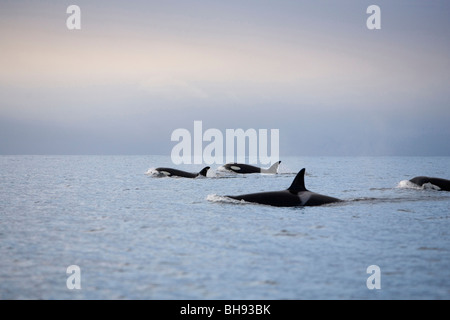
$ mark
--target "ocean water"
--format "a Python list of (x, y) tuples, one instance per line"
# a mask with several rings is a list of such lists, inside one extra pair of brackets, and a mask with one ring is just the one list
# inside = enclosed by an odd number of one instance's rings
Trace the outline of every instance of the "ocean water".
[[(223, 174), (213, 165), (208, 177), (192, 179), (155, 177), (150, 174), (152, 168), (171, 165), (170, 157), (160, 156), (0, 156), (0, 299), (382, 299), (450, 299), (450, 192), (411, 187), (403, 181), (422, 174), (450, 179), (450, 157), (290, 157), (282, 159), (279, 175), (247, 175)], [(318, 207), (281, 208), (230, 201), (222, 196), (287, 189), (300, 169), (306, 167), (306, 187), (313, 191), (346, 200), (342, 203)], [(69, 289), (67, 267), (78, 265), (81, 289)], [(369, 289), (366, 282), (372, 275), (366, 271), (371, 264), (380, 267), (375, 281), (381, 289)], [(183, 165), (176, 168), (194, 172), (204, 167), (199, 165)]]

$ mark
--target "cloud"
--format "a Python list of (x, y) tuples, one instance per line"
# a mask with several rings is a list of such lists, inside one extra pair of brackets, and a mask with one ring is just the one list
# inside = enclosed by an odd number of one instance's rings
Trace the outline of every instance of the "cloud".
[(148, 78), (140, 82), (137, 88), (146, 92), (152, 97), (168, 99), (174, 100), (191, 99), (195, 99), (195, 100), (208, 98), (209, 96), (203, 89), (196, 85), (185, 80), (166, 77), (155, 77), (151, 78)]
[[(112, 132), (116, 126), (131, 139), (146, 134), (147, 122), (159, 129), (190, 126), (193, 120), (204, 120), (225, 128), (278, 127), (287, 140), (306, 135), (313, 137), (312, 145), (326, 145), (337, 154), (359, 150), (367, 153), (374, 148), (380, 153), (395, 151), (398, 140), (417, 139), (413, 129), (422, 118), (427, 125), (424, 136), (447, 139), (449, 134), (440, 120), (450, 117), (448, 86), (450, 82), (450, 69), (447, 8), (412, 6), (383, 1), (379, 3), (382, 9), (382, 30), (371, 32), (365, 27), (366, 9), (363, 4), (351, 2), (323, 2), (319, 4), (303, 1), (263, 2), (256, 7), (246, 2), (194, 1), (196, 5), (172, 2), (137, 2), (132, 5), (115, 2), (79, 2), (82, 12), (82, 30), (73, 32), (65, 28), (65, 3), (40, 5), (33, 3), (9, 2), (0, 13), (0, 36), (2, 40), (2, 53), (0, 57), (0, 119), (13, 119), (23, 124), (32, 122), (54, 127), (56, 132), (63, 126), (74, 132)], [(162, 136), (153, 130), (150, 138), (155, 141)]]

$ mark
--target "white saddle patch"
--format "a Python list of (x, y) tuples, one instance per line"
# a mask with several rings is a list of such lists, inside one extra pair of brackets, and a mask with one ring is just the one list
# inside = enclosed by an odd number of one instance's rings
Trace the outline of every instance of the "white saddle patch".
[(302, 206), (306, 204), (310, 199), (312, 195), (312, 193), (308, 191), (305, 192), (301, 191), (303, 192), (299, 192), (298, 195), (300, 199), (301, 203)]

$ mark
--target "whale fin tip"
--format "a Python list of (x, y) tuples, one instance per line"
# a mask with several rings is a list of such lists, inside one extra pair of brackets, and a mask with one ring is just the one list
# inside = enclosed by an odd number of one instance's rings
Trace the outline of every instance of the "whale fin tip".
[(303, 191), (307, 191), (307, 189), (305, 187), (304, 179), (305, 171), (306, 171), (304, 167), (302, 170), (300, 170), (294, 179), (291, 185), (288, 189), (289, 191), (298, 192)]

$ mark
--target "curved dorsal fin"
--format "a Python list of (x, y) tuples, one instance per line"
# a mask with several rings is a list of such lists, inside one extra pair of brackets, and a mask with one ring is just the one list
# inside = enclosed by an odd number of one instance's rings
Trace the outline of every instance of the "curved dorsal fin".
[(261, 172), (264, 173), (271, 173), (276, 174), (278, 172), (278, 168), (281, 162), (282, 161), (277, 161), (277, 162), (273, 164), (270, 168), (266, 169), (261, 169)]
[(307, 191), (306, 187), (305, 189), (304, 178), (305, 172), (305, 168), (303, 168), (303, 169), (299, 171), (291, 185), (288, 189), (289, 191), (298, 192), (303, 191)]
[(210, 168), (209, 166), (208, 166), (204, 168), (196, 175), (201, 175), (206, 177), (207, 175), (207, 173)]

